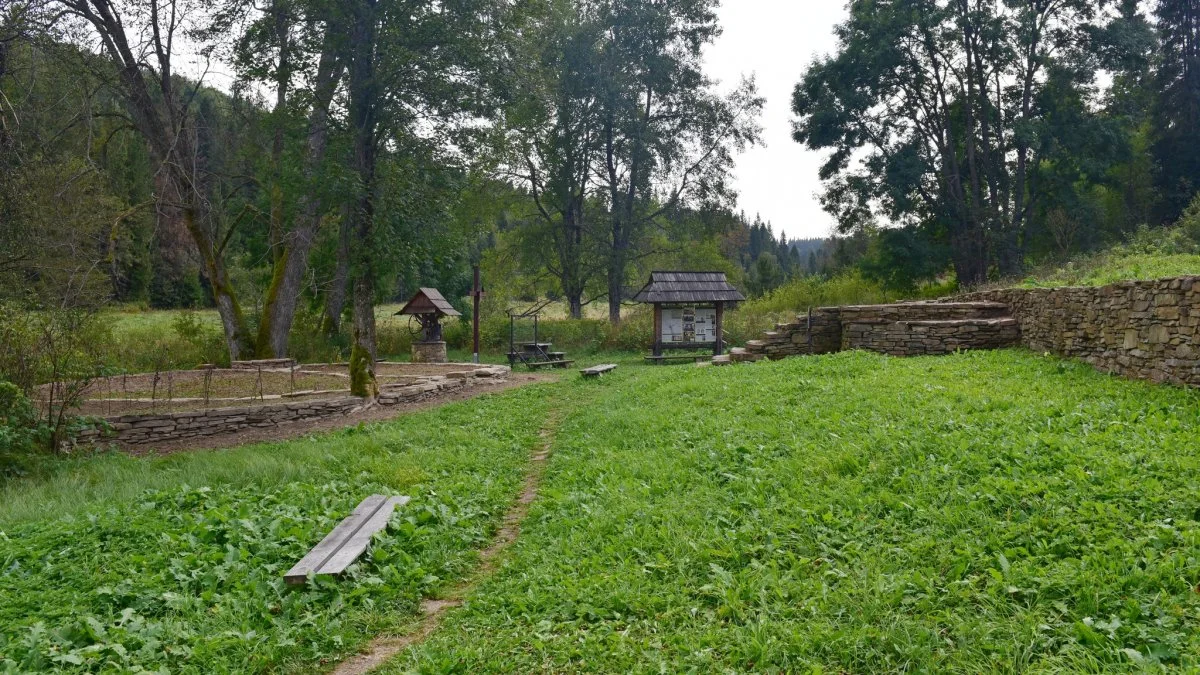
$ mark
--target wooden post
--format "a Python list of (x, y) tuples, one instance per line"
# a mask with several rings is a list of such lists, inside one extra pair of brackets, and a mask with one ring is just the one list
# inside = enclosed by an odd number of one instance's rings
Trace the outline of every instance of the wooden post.
[(653, 348), (653, 356), (662, 356), (662, 345), (661, 341), (662, 331), (662, 304), (654, 303), (654, 325)]
[(475, 265), (473, 271), (474, 282), (473, 287), (473, 361), (477, 365), (480, 361), (480, 306), (482, 291), (479, 265)]
[(714, 356), (721, 356), (724, 350), (723, 331), (724, 302), (717, 302), (715, 306), (715, 333), (716, 341), (714, 351)]

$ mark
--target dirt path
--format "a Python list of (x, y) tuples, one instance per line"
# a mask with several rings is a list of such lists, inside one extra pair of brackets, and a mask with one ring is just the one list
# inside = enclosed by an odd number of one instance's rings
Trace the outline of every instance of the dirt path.
[(243, 429), (233, 433), (143, 445), (129, 446), (124, 449), (134, 455), (164, 455), (195, 450), (231, 448), (256, 443), (283, 441), (299, 438), (312, 434), (350, 427), (363, 423), (388, 421), (411, 413), (425, 410), (491, 393), (495, 393), (542, 382), (554, 381), (556, 376), (549, 374), (512, 373), (507, 379), (491, 381), (479, 381), (476, 385), (423, 401), (387, 406), (374, 406), (352, 415), (293, 422), (276, 426)]
[(530, 465), (520, 496), (507, 512), (501, 526), (488, 546), (480, 551), (480, 563), (472, 575), (437, 599), (428, 599), (422, 602), (419, 621), (414, 629), (402, 636), (389, 636), (375, 639), (359, 654), (344, 661), (332, 671), (332, 675), (364, 675), (378, 668), (409, 647), (422, 642), (438, 628), (449, 611), (460, 606), (473, 589), (496, 569), (500, 556), (517, 538), (530, 506), (537, 496), (538, 488), (551, 451), (555, 432), (563, 414), (561, 410), (552, 410), (548, 416), (540, 432), (539, 442), (532, 452)]

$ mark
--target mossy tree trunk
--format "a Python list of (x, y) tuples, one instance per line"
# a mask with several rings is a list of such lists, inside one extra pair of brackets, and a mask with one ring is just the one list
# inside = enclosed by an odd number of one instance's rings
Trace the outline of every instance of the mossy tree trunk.
[(349, 114), (354, 133), (354, 166), (358, 180), (358, 194), (352, 213), (350, 274), (353, 285), (353, 342), (350, 361), (351, 391), (356, 396), (373, 397), (378, 393), (375, 366), (377, 356), (374, 305), (374, 194), (378, 151), (377, 120), (380, 92), (376, 77), (375, 48), (377, 33), (377, 0), (359, 0), (354, 6), (354, 23), (352, 31), (353, 58), (349, 78)]
[[(274, 245), (280, 249), (274, 263), (272, 278), (266, 296), (257, 339), (257, 351), (263, 357), (282, 358), (288, 356), (289, 338), (303, 286), (304, 275), (308, 268), (309, 255), (314, 245), (325, 215), (318, 178), (325, 159), (328, 143), (330, 108), (335, 91), (344, 71), (344, 61), (337, 52), (339, 36), (343, 23), (329, 21), (313, 87), (314, 99), (309, 116), (304, 166), (304, 184), (306, 188), (300, 199), (300, 206), (295, 227)], [(272, 218), (274, 222), (276, 213), (273, 203)]]

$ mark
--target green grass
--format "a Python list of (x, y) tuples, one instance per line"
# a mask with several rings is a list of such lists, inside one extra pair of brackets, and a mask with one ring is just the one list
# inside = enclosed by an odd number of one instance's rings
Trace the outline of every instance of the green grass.
[(1118, 252), (1105, 254), (1044, 270), (1026, 279), (1021, 285), (1028, 287), (1089, 286), (1101, 286), (1122, 281), (1159, 279), (1179, 276), (1200, 275), (1200, 255), (1189, 254), (1127, 253)]
[[(516, 493), (538, 430), (552, 408), (564, 413), (538, 500), (502, 565), (426, 643), (388, 664), (390, 672), (695, 672), (1106, 671), (1200, 664), (1200, 393), (1104, 377), (1086, 366), (1014, 351), (902, 360), (854, 353), (729, 368), (641, 367), (635, 355), (596, 355), (623, 363), (613, 376), (592, 382), (574, 378), (445, 407), (390, 423), (287, 443), (145, 460), (113, 455), (65, 461), (2, 488), (0, 514), (0, 673), (25, 669), (304, 672), (359, 645), (371, 634), (408, 625), (422, 596), (434, 596), (465, 573)], [(278, 577), (362, 497), (378, 490), (416, 496), (349, 579), (287, 590)]]
[[(113, 455), (65, 461), (40, 475), (5, 484), (0, 509), (0, 673), (54, 669), (126, 672), (141, 668), (196, 672), (302, 670), (412, 616), (420, 598), (468, 572), (478, 550), (495, 528), (517, 489), (546, 410), (553, 405), (546, 388), (537, 387), (411, 416), (399, 423), (369, 426), (287, 443), (146, 460)], [(414, 496), (364, 565), (343, 583), (321, 582), (299, 590), (285, 588), (280, 576), (366, 495), (379, 492)]]
[(603, 397), (564, 420), (544, 488), (509, 562), (427, 644), (393, 662), (390, 672), (713, 672), (1098, 671), (1151, 665), (1200, 666), (1200, 555), (1200, 397), (1196, 393), (1112, 379), (1080, 366), (1015, 351), (906, 361), (855, 353), (716, 371), (666, 370), (635, 381), (609, 381)]

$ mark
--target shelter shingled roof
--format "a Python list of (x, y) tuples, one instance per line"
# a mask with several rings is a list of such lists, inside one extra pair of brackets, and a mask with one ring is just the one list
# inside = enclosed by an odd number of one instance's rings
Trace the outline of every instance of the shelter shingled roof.
[(410, 301), (396, 314), (399, 315), (436, 314), (447, 316), (462, 316), (459, 312), (447, 301), (437, 289), (431, 288), (420, 288)]
[(699, 272), (657, 271), (651, 273), (650, 282), (634, 297), (635, 301), (646, 303), (686, 303), (741, 302), (747, 298), (728, 282), (725, 274), (720, 272)]

